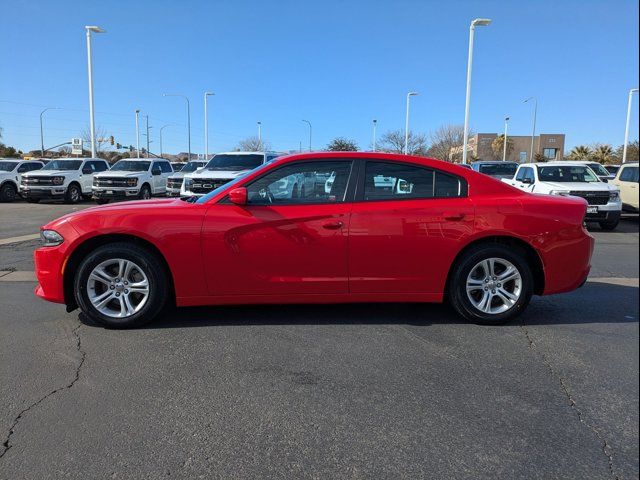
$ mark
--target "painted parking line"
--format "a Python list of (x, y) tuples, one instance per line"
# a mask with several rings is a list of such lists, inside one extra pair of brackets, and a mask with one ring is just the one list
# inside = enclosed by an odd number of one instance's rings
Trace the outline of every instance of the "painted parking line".
[(604, 283), (613, 285), (633, 287), (639, 288), (639, 284), (640, 282), (638, 278), (611, 277), (596, 277), (592, 278), (588, 278), (588, 282), (593, 283)]
[(34, 271), (0, 271), (0, 282), (37, 282), (36, 277)]
[(30, 235), (25, 235), (13, 237), (8, 238), (0, 239), (0, 246), (9, 244), (16, 243), (24, 242), (37, 239), (40, 238), (40, 234), (28, 234)]

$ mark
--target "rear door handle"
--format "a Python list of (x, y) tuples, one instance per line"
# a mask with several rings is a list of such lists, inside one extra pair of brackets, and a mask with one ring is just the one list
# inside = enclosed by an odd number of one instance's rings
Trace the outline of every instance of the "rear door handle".
[(464, 219), (465, 215), (464, 213), (445, 213), (443, 216), (444, 219), (448, 221), (458, 221)]
[(341, 221), (334, 221), (323, 224), (323, 228), (330, 230), (336, 230), (341, 228), (345, 224)]

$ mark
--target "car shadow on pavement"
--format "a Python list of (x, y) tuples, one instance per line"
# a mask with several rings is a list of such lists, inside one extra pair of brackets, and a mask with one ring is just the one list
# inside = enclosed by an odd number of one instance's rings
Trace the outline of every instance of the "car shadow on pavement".
[[(447, 304), (388, 303), (380, 304), (361, 303), (353, 304), (255, 305), (188, 307), (169, 309), (151, 323), (139, 328), (144, 329), (184, 328), (222, 326), (277, 325), (393, 324), (424, 326), (436, 324), (462, 324), (467, 323)], [(560, 325), (602, 323), (638, 323), (638, 288), (597, 282), (590, 282), (582, 288), (572, 293), (542, 297), (534, 297), (528, 309), (513, 324), (523, 322), (529, 325)], [(87, 325), (94, 325), (81, 313), (80, 320)]]

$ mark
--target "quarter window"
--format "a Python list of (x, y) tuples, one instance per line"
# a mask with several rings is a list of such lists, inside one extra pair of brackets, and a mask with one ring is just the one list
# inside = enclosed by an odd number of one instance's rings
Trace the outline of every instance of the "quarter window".
[(364, 201), (410, 199), (422, 199), (466, 196), (466, 185), (458, 177), (431, 169), (407, 164), (368, 161), (365, 168), (364, 193)]
[(638, 183), (639, 179), (639, 167), (624, 167), (619, 177), (620, 181), (631, 182)]
[(285, 205), (344, 202), (352, 164), (348, 161), (315, 161), (292, 164), (285, 166), (267, 174), (247, 186), (248, 203), (256, 205)]
[(172, 173), (173, 171), (171, 166), (170, 163), (166, 162), (158, 162), (163, 173)]

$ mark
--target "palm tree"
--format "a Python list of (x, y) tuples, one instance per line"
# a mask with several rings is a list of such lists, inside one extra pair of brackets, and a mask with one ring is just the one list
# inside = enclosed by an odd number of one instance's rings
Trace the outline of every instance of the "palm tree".
[(605, 164), (612, 160), (614, 156), (614, 150), (610, 145), (602, 144), (596, 146), (594, 150), (592, 158), (596, 161), (600, 163)]
[(580, 145), (573, 148), (569, 154), (569, 158), (573, 160), (588, 160), (591, 158), (592, 152), (589, 147), (584, 145)]
[[(502, 159), (504, 151), (504, 141), (505, 135), (500, 133), (492, 142), (491, 147), (493, 152), (496, 159)], [(513, 149), (513, 141), (511, 137), (507, 137), (507, 145), (506, 150), (507, 158)]]

